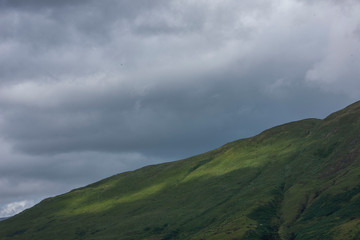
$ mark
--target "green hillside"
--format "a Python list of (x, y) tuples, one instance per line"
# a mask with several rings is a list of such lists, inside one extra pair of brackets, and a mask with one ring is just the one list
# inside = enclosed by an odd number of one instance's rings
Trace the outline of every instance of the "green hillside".
[(360, 239), (360, 101), (324, 119), (308, 119), (281, 125), (265, 131), (254, 137), (229, 143), (215, 150), (183, 160), (145, 167), (135, 171), (119, 174), (90, 185), (53, 198), (46, 199), (34, 207), (0, 223), (0, 240), (34, 239), (38, 240), (95, 239), (99, 240), (114, 239), (143, 239), (154, 240), (187, 239), (193, 240), (278, 239), (288, 240), (327, 239), (356, 240)]

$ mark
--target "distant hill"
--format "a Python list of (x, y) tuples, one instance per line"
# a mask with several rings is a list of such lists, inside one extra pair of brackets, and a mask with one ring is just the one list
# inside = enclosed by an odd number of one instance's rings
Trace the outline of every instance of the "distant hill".
[(8, 218), (0, 218), (0, 221), (2, 221)]
[(250, 240), (258, 239), (287, 240), (333, 239), (350, 240), (360, 239), (360, 102), (356, 102), (344, 109), (332, 114), (323, 120), (315, 119), (307, 119), (278, 126), (265, 131), (254, 137), (235, 141), (209, 152), (183, 160), (145, 167), (135, 171), (122, 173), (87, 186), (53, 198), (49, 198), (17, 215), (0, 223), (0, 239), (5, 240), (30, 239), (43, 240), (90, 239), (88, 240), (127, 239), (168, 240), (172, 239), (233, 240), (237, 239)]

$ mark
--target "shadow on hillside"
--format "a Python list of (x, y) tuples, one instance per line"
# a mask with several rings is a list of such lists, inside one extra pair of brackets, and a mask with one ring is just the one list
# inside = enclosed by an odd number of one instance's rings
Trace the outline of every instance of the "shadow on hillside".
[[(274, 174), (270, 179), (267, 175), (268, 169), (263, 168), (245, 168), (236, 170), (221, 176), (204, 176), (192, 179), (186, 182), (176, 182), (170, 183), (155, 193), (133, 201), (121, 202), (112, 201), (116, 196), (116, 188), (110, 189), (113, 194), (105, 194), (96, 199), (83, 199), (80, 206), (84, 208), (84, 212), (75, 214), (70, 213), (75, 210), (69, 204), (70, 198), (66, 195), (46, 200), (34, 207), (15, 217), (13, 221), (24, 219), (33, 218), (22, 226), (6, 231), (7, 235), (13, 239), (27, 233), (42, 236), (52, 237), (59, 240), (58, 236), (64, 234), (62, 228), (67, 229), (68, 234), (76, 237), (75, 239), (90, 239), (98, 235), (137, 236), (145, 237), (160, 236), (164, 239), (173, 239), (183, 233), (194, 234), (209, 226), (213, 226), (214, 234), (220, 230), (219, 226), (225, 223), (229, 217), (245, 218), (254, 209), (273, 199), (273, 189), (281, 184), (283, 180), (280, 174)], [(109, 203), (111, 200), (111, 205), (100, 211), (91, 212), (91, 208), (86, 208), (87, 205)], [(74, 197), (82, 191), (92, 190), (84, 188), (70, 194)], [(144, 184), (145, 188), (153, 185), (150, 178)]]

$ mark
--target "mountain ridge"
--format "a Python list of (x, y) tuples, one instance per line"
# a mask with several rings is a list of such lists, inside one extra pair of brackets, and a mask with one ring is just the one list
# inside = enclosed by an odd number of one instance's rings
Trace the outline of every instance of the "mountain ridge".
[(55, 197), (46, 199), (35, 206), (14, 217), (0, 223), (0, 239), (153, 239), (214, 239), (282, 239), (286, 240), (301, 239), (360, 239), (360, 101), (340, 110), (321, 120), (312, 118), (283, 124), (264, 131), (254, 137), (233, 141), (214, 150), (179, 161), (147, 166), (134, 171), (118, 174), (100, 181)]

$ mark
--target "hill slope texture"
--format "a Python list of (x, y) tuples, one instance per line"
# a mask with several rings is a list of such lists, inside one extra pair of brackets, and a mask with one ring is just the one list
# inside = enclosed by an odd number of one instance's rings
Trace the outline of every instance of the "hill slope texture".
[(140, 239), (157, 240), (180, 239), (200, 240), (271, 239), (295, 240), (318, 239), (360, 239), (360, 101), (322, 120), (310, 119), (289, 123), (269, 129), (254, 137), (232, 142), (210, 152), (179, 161), (145, 167), (135, 171), (119, 174), (90, 185), (53, 198), (46, 199), (34, 207), (0, 223), (0, 240), (33, 239), (94, 239)]

